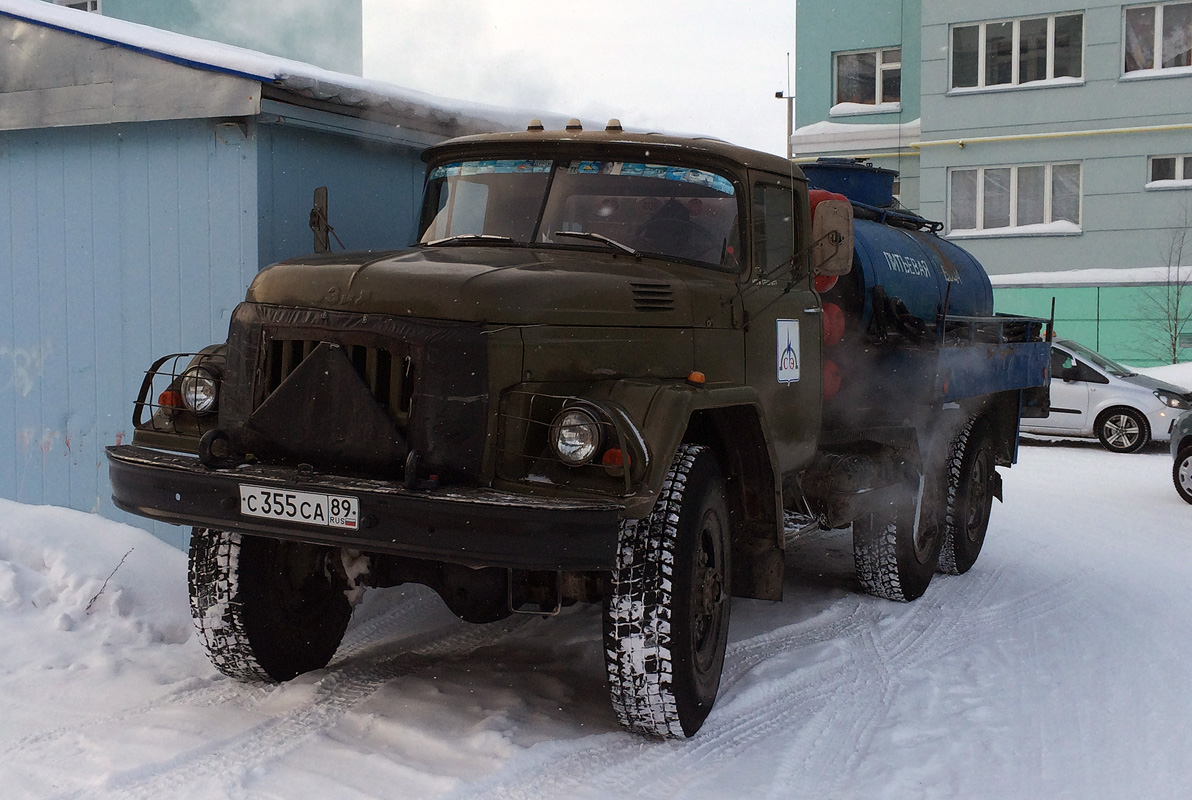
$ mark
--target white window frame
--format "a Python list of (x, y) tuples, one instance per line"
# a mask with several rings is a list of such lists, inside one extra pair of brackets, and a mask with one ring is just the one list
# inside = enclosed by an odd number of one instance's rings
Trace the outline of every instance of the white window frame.
[[(832, 94), (833, 104), (829, 112), (830, 116), (846, 116), (860, 114), (893, 112), (901, 110), (901, 52), (897, 62), (885, 63), (883, 57), (885, 53), (902, 50), (901, 46), (886, 47), (834, 52), (832, 56)], [(875, 58), (875, 100), (874, 104), (862, 103), (835, 103), (839, 90), (839, 57), (854, 55), (873, 54)], [(899, 85), (899, 100), (883, 102), (882, 95), (884, 73), (895, 69), (900, 70)], [(864, 105), (865, 109), (856, 109), (851, 107)]]
[[(1121, 56), (1119, 62), (1123, 79), (1136, 80), (1140, 78), (1192, 74), (1192, 66), (1162, 67), (1163, 55), (1162, 49), (1163, 39), (1163, 12), (1166, 7), (1186, 4), (1188, 0), (1171, 0), (1171, 2), (1136, 4), (1123, 7), (1121, 21)], [(1125, 67), (1126, 55), (1126, 19), (1128, 11), (1145, 8), (1155, 9), (1153, 38), (1153, 67), (1127, 71)]]
[[(990, 165), (986, 166), (950, 168), (947, 173), (947, 199), (948, 236), (958, 238), (1001, 235), (1014, 236), (1051, 235), (1072, 235), (1082, 232), (1083, 218), (1083, 166), (1081, 161), (1059, 161), (1053, 162)], [(1040, 226), (1054, 224), (1053, 213), (1053, 167), (1072, 165), (1079, 166), (1079, 182), (1076, 231), (1054, 231), (1040, 230)], [(1011, 225), (1007, 227), (984, 228), (984, 187), (986, 170), (1010, 169), (1011, 173), (1009, 184)], [(1024, 225), (1017, 224), (1018, 210), (1018, 169), (1031, 167), (1044, 167), (1044, 222)], [(959, 172), (977, 172), (977, 184), (975, 215), (976, 228), (955, 229), (953, 223), (953, 175)]]
[(61, 6), (87, 6), (84, 8), (75, 9), (90, 12), (102, 14), (101, 0), (53, 0), (54, 3)]
[[(1149, 156), (1147, 163), (1147, 181), (1144, 188), (1149, 190), (1170, 189), (1192, 189), (1192, 154), (1183, 155), (1175, 154)], [(1159, 159), (1175, 159), (1175, 178), (1158, 180), (1153, 178), (1154, 162)]]
[[(1086, 29), (1084, 11), (1075, 11), (1070, 12), (1014, 18), (998, 19), (952, 25), (949, 30), (948, 49), (949, 53), (948, 74), (949, 94), (1005, 90), (1021, 88), (1037, 88), (1048, 86), (1083, 84), (1086, 71), (1085, 56)], [(1021, 23), (1040, 19), (1047, 19), (1047, 78), (1020, 83)], [(986, 29), (989, 24), (1002, 24), (1007, 22), (1012, 23), (1012, 78), (1010, 83), (986, 85)], [(1055, 28), (1056, 18), (1081, 16), (1080, 76), (1055, 77)], [(954, 87), (955, 30), (973, 27), (978, 28), (978, 43), (977, 86)]]

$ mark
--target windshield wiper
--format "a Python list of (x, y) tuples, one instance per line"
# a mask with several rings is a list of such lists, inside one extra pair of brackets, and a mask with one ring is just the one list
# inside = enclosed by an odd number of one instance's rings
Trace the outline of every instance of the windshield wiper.
[(424, 243), (424, 246), (438, 246), (455, 243), (474, 241), (488, 241), (515, 242), (511, 237), (491, 234), (460, 234)]
[(555, 237), (567, 237), (583, 239), (599, 242), (621, 252), (631, 255), (640, 260), (642, 256), (638, 251), (626, 245), (608, 237), (598, 233), (582, 231), (557, 231), (552, 234)]

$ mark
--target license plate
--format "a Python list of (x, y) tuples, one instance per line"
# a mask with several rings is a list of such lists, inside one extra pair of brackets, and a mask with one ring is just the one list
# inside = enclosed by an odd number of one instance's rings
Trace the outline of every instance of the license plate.
[(242, 515), (354, 530), (358, 529), (359, 503), (356, 497), (324, 494), (246, 485), (240, 485), (240, 510)]

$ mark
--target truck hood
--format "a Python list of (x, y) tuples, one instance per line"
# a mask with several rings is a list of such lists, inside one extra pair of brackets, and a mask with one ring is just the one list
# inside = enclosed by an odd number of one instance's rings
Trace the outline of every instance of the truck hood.
[(248, 302), (496, 324), (689, 326), (692, 319), (690, 293), (685, 283), (647, 258), (640, 261), (628, 255), (596, 252), (551, 251), (507, 246), (466, 246), (415, 249), (383, 253), (349, 253), (293, 259), (268, 267), (257, 275), (247, 292)]

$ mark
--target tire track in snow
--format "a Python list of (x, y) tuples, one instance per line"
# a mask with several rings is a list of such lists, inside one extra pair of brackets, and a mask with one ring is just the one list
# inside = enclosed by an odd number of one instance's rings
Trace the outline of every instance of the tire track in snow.
[[(1002, 602), (989, 603), (1003, 579), (1004, 569), (999, 568), (981, 581), (971, 580), (961, 593), (930, 593), (914, 603), (913, 612), (898, 618), (895, 628), (883, 631), (879, 625), (870, 631), (864, 644), (868, 657), (861, 660), (879, 673), (881, 679), (864, 681), (870, 688), (878, 683), (878, 691), (861, 696), (848, 694), (844, 705), (857, 716), (851, 721), (845, 758), (829, 758), (826, 763), (817, 755), (826, 743), (841, 741), (841, 736), (821, 736), (822, 729), (813, 730), (809, 737), (800, 733), (777, 760), (780, 767), (772, 782), (770, 797), (790, 797), (790, 787), (810, 775), (817, 775), (816, 793), (826, 797), (846, 796), (857, 791), (851, 778), (857, 774), (865, 755), (889, 717), (893, 701), (905, 690), (917, 688), (924, 671), (944, 657), (970, 646), (975, 638), (985, 640), (1002, 630), (1011, 629), (1030, 620), (1044, 617), (1078, 602), (1078, 598), (1057, 591), (1054, 584)], [(801, 748), (808, 738), (812, 744), (811, 752)], [(912, 623), (927, 622), (915, 631)], [(1064, 581), (1059, 588), (1074, 581)]]
[[(551, 794), (558, 796), (580, 796), (598, 776), (602, 792), (639, 795), (644, 777), (652, 772), (663, 778), (675, 769), (674, 750), (695, 747), (682, 764), (713, 758), (719, 762), (750, 746), (764, 725), (764, 711), (756, 708), (748, 719), (726, 713), (717, 708), (696, 738), (685, 742), (653, 742), (621, 730), (584, 738), (576, 742), (541, 743), (512, 760), (496, 774), (447, 794), (453, 800), (472, 797), (537, 798)], [(755, 666), (780, 653), (841, 639), (857, 628), (860, 605), (854, 600), (848, 609), (834, 613), (828, 611), (809, 619), (730, 644), (726, 656), (722, 694)], [(804, 676), (801, 694), (811, 700), (820, 690)], [(780, 693), (790, 698), (789, 686)]]
[[(191, 678), (181, 682), (182, 686), (141, 705), (83, 720), (77, 720), (27, 736), (0, 749), (0, 761), (6, 761), (44, 748), (67, 737), (99, 728), (122, 724), (167, 709), (181, 707), (204, 708), (234, 702), (241, 708), (250, 709), (265, 701), (271, 694), (270, 685), (241, 683), (219, 676), (210, 678)], [(407, 602), (398, 602), (360, 625), (349, 629), (329, 668), (375, 646), (378, 640), (385, 639), (407, 627), (411, 619), (435, 610), (437, 597), (429, 596), (411, 596)]]
[[(240, 774), (287, 753), (311, 735), (327, 729), (390, 680), (436, 665), (458, 660), (518, 629), (528, 621), (529, 617), (512, 617), (502, 622), (479, 626), (459, 622), (426, 634), (378, 646), (375, 652), (334, 665), (314, 686), (316, 697), (303, 705), (211, 745), (185, 751), (168, 760), (110, 776), (100, 788), (71, 791), (58, 797), (133, 800), (176, 796), (182, 788), (199, 781)], [(263, 693), (264, 697), (285, 688), (285, 684)], [(364, 650), (368, 641), (362, 640), (356, 647)], [(389, 626), (382, 622), (376, 628), (383, 631)]]
[[(449, 793), (450, 798), (499, 796), (535, 798), (545, 794), (622, 793), (629, 796), (667, 795), (677, 771), (692, 785), (692, 774), (710, 773), (767, 738), (788, 730), (795, 740), (787, 743), (771, 788), (774, 797), (789, 797), (794, 783), (809, 774), (828, 777), (835, 791), (845, 792), (866, 748), (888, 720), (892, 700), (908, 685), (906, 675), (971, 644), (975, 636), (986, 637), (1072, 605), (1076, 600), (1055, 583), (1003, 602), (991, 602), (1003, 580), (1003, 568), (975, 580), (968, 576), (964, 591), (940, 592), (946, 583), (908, 607), (856, 596), (849, 611), (825, 621), (823, 615), (729, 645), (719, 703), (697, 738), (685, 742), (653, 743), (615, 732), (574, 742), (539, 745), (487, 779)], [(733, 688), (757, 666), (794, 649), (827, 642), (839, 642), (830, 658), (750, 687), (746, 697), (733, 697)], [(847, 729), (846, 736), (823, 737), (823, 730)], [(900, 609), (903, 614), (885, 614), (882, 609)]]

